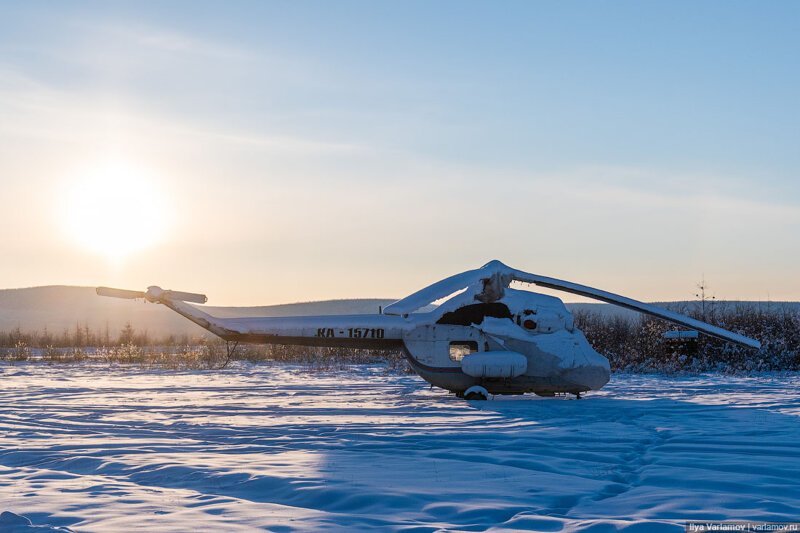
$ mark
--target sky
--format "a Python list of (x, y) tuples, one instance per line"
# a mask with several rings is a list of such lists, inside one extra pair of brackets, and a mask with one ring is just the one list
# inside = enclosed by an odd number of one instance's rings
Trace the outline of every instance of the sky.
[(51, 285), (107, 285), (138, 289), (152, 285), (205, 293), (214, 305), (252, 305), (356, 297), (401, 297), (438, 279), (497, 259), (523, 270), (582, 283), (648, 301), (691, 300), (702, 277), (718, 299), (800, 300), (800, 67), (800, 3), (790, 1), (382, 2), (110, 2), (8, 2), (0, 4), (0, 237), (0, 288)]

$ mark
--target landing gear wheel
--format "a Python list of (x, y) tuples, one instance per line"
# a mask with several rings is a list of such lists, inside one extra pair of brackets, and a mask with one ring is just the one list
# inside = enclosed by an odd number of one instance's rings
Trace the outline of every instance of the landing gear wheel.
[(463, 395), (464, 399), (468, 400), (475, 400), (484, 401), (489, 398), (489, 393), (483, 386), (476, 385), (469, 388), (465, 391)]

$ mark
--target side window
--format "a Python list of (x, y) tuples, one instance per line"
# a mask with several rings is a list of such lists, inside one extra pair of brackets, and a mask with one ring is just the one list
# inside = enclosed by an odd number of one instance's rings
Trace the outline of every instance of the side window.
[(452, 341), (449, 345), (449, 356), (452, 361), (460, 361), (467, 355), (478, 351), (478, 345), (476, 341)]

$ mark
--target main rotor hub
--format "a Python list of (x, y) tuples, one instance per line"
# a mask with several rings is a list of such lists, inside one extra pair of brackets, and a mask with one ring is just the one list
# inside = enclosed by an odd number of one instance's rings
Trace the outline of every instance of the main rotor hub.
[(503, 298), (505, 294), (505, 289), (510, 285), (511, 279), (509, 275), (498, 272), (493, 272), (490, 277), (482, 279), (483, 289), (480, 293), (475, 296), (476, 299), (484, 303), (493, 303)]

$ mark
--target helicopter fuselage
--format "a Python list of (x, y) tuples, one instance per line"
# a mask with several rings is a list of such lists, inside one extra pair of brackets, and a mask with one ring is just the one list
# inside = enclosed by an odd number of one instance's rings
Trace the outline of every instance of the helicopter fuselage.
[[(477, 384), (493, 394), (517, 394), (529, 392), (545, 395), (565, 392), (576, 393), (599, 389), (608, 382), (610, 375), (609, 361), (594, 350), (574, 324), (572, 316), (560, 299), (536, 293), (506, 289), (503, 297), (491, 303), (478, 302), (468, 290), (430, 311), (398, 316), (380, 314), (370, 315), (336, 315), (326, 316), (225, 319), (225, 330), (217, 332), (224, 340), (255, 343), (402, 350), (413, 370), (432, 385), (460, 393)], [(180, 302), (164, 302), (191, 319), (197, 309)]]

